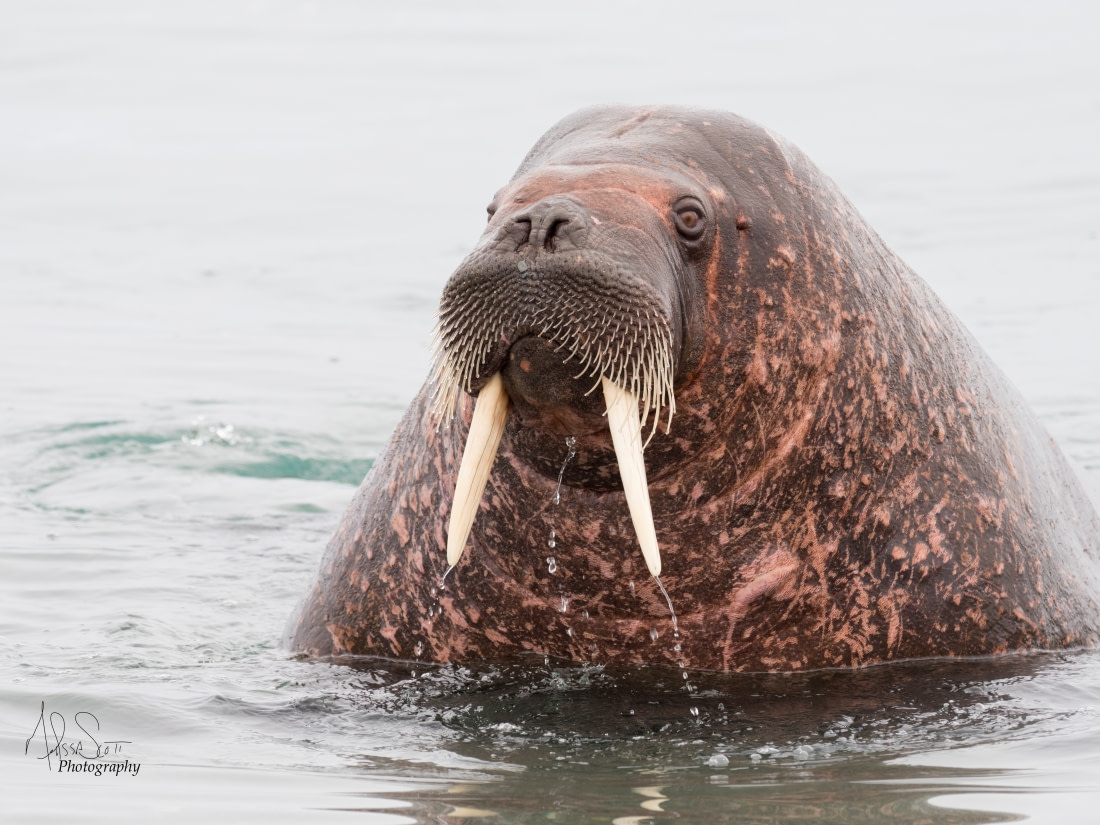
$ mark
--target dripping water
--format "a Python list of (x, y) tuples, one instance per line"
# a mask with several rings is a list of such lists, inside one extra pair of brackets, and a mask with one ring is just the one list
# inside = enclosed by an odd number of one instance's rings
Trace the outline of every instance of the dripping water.
[[(560, 497), (562, 484), (565, 471), (569, 463), (576, 455), (576, 436), (571, 436), (565, 439), (567, 450), (567, 454), (563, 462), (558, 476), (556, 489), (552, 502), (556, 505), (560, 504)], [(553, 530), (551, 532), (553, 539)]]
[[(444, 610), (442, 602), (443, 596), (446, 591), (447, 578), (455, 568), (455, 565), (449, 565), (436, 586), (431, 589), (432, 603), (428, 606), (427, 617), (428, 622), (426, 630), (430, 635), (436, 616), (442, 616)], [(414, 660), (419, 662), (425, 648), (424, 640), (418, 640), (414, 649)], [(413, 671), (413, 677), (417, 676), (415, 671)]]
[(678, 624), (678, 620), (676, 615), (669, 595), (663, 584), (658, 576), (654, 576), (654, 578), (660, 591), (664, 597), (670, 611), (674, 634), (674, 638), (679, 638)]
[[(576, 456), (576, 437), (570, 436), (565, 439), (567, 452), (559, 471), (556, 488), (551, 502), (555, 508), (561, 504), (561, 490), (566, 469), (571, 460)], [(546, 545), (552, 550), (557, 546), (557, 534), (551, 519), (549, 539)], [(560, 589), (559, 585), (560, 604), (558, 608), (559, 612), (564, 614), (568, 611), (569, 599)], [(548, 572), (552, 575), (557, 572), (557, 560), (552, 554), (546, 560)], [(574, 635), (573, 627), (567, 627), (566, 632), (571, 639)]]
[[(677, 659), (677, 663), (682, 672), (685, 689), (692, 693), (696, 690), (693, 685), (688, 681), (689, 675), (685, 668), (685, 662), (682, 657), (682, 646), (679, 640), (680, 636), (677, 617), (669, 594), (658, 576), (653, 577), (668, 606), (672, 622), (674, 643), (672, 649)], [(651, 637), (655, 642), (658, 635), (655, 627), (651, 632)]]
[[(565, 471), (569, 463), (576, 455), (576, 437), (570, 435), (565, 441), (567, 453), (560, 468), (555, 491), (552, 501), (554, 506), (560, 505), (561, 497), (561, 490)], [(547, 546), (552, 550), (557, 546), (557, 536), (556, 531), (551, 520), (550, 532)], [(557, 571), (556, 559), (552, 555), (547, 558), (548, 573), (553, 574)]]
[[(447, 578), (455, 568), (455, 565), (448, 566), (436, 587), (432, 589), (431, 594), (434, 600), (434, 604), (428, 609), (428, 618), (430, 623), (437, 615), (442, 615), (443, 611), (442, 599), (446, 589)], [(418, 642), (417, 659), (419, 657), (422, 644)]]

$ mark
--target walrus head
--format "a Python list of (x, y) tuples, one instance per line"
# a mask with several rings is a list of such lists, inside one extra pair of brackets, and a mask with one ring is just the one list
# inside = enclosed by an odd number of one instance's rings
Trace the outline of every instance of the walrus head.
[[(448, 536), (448, 560), (453, 566), (462, 554), (510, 410), (523, 426), (515, 446), (538, 464), (550, 437), (587, 437), (598, 458), (586, 481), (594, 489), (610, 489), (621, 483), (648, 569), (657, 576), (662, 566), (649, 501), (642, 449), (662, 423), (667, 434), (675, 414), (675, 388), (698, 362), (700, 351), (700, 264), (708, 260), (715, 237), (715, 205), (704, 181), (668, 166), (618, 161), (604, 149), (597, 160), (584, 157), (584, 141), (576, 155), (547, 157), (536, 147), (515, 177), (489, 204), (489, 225), (475, 250), (463, 261), (444, 289), (438, 314), (436, 407), (442, 419), (452, 414), (460, 391), (478, 397), (458, 477)], [(619, 469), (614, 474), (611, 447)]]

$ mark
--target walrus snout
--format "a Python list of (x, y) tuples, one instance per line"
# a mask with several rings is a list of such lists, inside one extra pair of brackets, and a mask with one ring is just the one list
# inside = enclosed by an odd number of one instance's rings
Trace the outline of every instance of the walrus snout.
[[(502, 253), (495, 249), (478, 249), (467, 258), (445, 286), (439, 309), (435, 346), (437, 362), (437, 413), (445, 417), (452, 413), (459, 391), (476, 396), (488, 380), (506, 366), (509, 350), (527, 335), (552, 344), (555, 358), (537, 357), (540, 370), (528, 370), (532, 378), (523, 377), (534, 397), (542, 393), (534, 382), (537, 371), (562, 389), (566, 378), (587, 381), (586, 392), (604, 376), (641, 398), (644, 419), (652, 412), (654, 430), (661, 410), (666, 410), (666, 427), (674, 409), (674, 380), (679, 366), (682, 320), (677, 313), (680, 303), (674, 288), (657, 288), (653, 282), (675, 285), (675, 277), (656, 278), (651, 275), (653, 254), (613, 255), (590, 247), (547, 254)], [(557, 219), (559, 244), (568, 225), (560, 223), (561, 213), (550, 207), (541, 213), (540, 237), (546, 239)]]
[[(658, 576), (661, 563), (649, 501), (644, 464), (642, 422), (652, 410), (654, 432), (664, 409), (668, 430), (675, 407), (674, 390), (678, 337), (673, 334), (672, 296), (660, 294), (622, 262), (589, 249), (539, 256), (537, 268), (522, 257), (479, 253), (472, 255), (446, 286), (440, 307), (437, 340), (437, 414), (443, 415), (461, 390), (478, 396), (458, 474), (448, 530), (447, 559), (453, 567), (461, 557), (513, 403), (520, 407), (520, 414), (551, 430), (590, 427), (598, 410), (579, 389), (586, 378), (592, 388), (599, 385), (627, 502), (647, 567)], [(566, 226), (551, 208), (540, 215), (539, 234), (544, 243), (554, 225)]]

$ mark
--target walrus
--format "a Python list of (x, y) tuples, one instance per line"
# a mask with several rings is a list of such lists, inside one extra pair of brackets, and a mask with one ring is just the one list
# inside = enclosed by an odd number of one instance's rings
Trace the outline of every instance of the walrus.
[(486, 232), (443, 289), (437, 320), (435, 366), (357, 494), (325, 553), (318, 581), (290, 624), (291, 648), (317, 656), (361, 654), (439, 662), (482, 660), (532, 653), (591, 663), (665, 664), (724, 671), (783, 671), (862, 666), (888, 660), (1091, 646), (1100, 637), (1100, 521), (1076, 475), (1022, 398), (930, 288), (885, 245), (828, 178), (786, 140), (733, 114), (673, 107), (599, 107), (568, 116), (542, 136), (489, 206)]

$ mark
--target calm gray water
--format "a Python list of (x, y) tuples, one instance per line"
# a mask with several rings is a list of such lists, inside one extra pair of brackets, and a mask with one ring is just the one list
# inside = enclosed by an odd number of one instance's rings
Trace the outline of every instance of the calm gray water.
[[(883, 235), (945, 298), (1023, 390), (1097, 495), (1100, 485), (1100, 51), (1094, 46), (1100, 12), (1072, 2), (776, 3), (399, 3), (207, 0), (203, 2), (0, 0), (0, 812), (5, 822), (289, 821), (438, 822), (713, 822), (1096, 823), (1100, 813), (1100, 653), (1033, 655), (984, 662), (912, 663), (849, 673), (734, 677), (656, 670), (615, 671), (533, 659), (466, 669), (383, 662), (321, 663), (292, 660), (277, 646), (286, 618), (313, 578), (326, 537), (425, 374), (432, 312), (443, 282), (480, 233), (486, 203), (542, 131), (571, 109), (597, 102), (676, 102), (736, 110), (794, 139), (834, 177)], [(41, 759), (58, 738), (70, 749), (108, 746), (127, 774), (59, 774), (59, 755)]]

